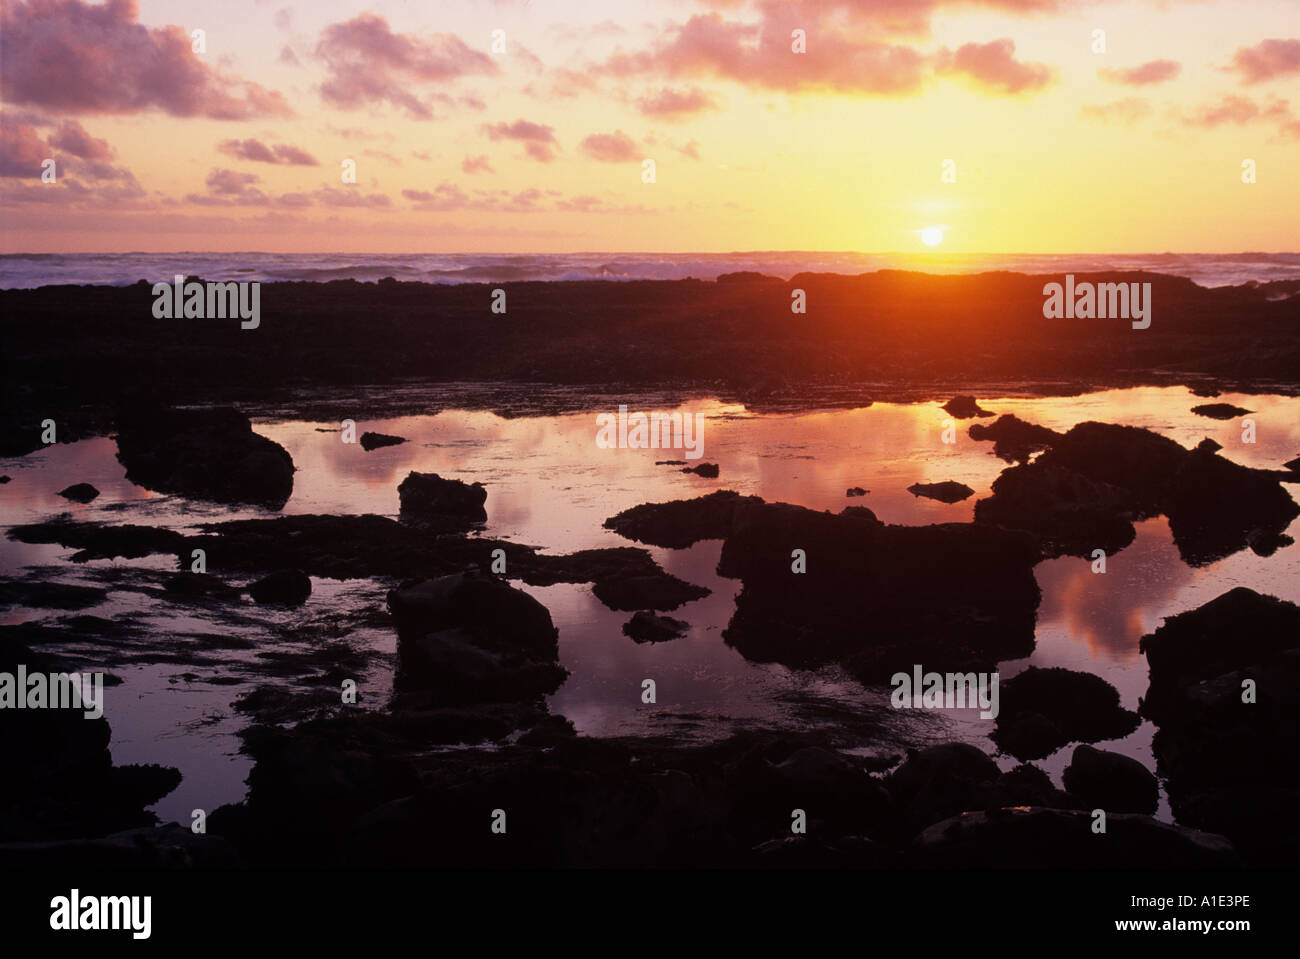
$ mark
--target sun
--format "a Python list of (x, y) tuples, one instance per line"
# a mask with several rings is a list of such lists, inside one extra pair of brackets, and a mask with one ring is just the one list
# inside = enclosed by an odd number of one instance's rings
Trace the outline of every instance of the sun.
[(920, 230), (920, 237), (922, 241), (926, 246), (933, 247), (938, 245), (942, 242), (943, 236), (943, 229), (936, 226), (931, 226)]

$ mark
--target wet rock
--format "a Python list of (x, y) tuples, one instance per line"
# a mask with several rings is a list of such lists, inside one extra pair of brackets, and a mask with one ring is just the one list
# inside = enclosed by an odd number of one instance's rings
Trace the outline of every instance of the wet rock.
[(866, 495), (868, 491), (861, 487), (852, 487), (846, 490), (846, 497), (860, 497)]
[(621, 611), (644, 610), (672, 610), (709, 594), (709, 589), (682, 580), (661, 570), (650, 572), (613, 573), (600, 576), (593, 585), (593, 594), (610, 609)]
[(1086, 744), (1076, 747), (1070, 764), (1064, 771), (1063, 781), (1067, 790), (1092, 808), (1101, 808), (1107, 811), (1153, 814), (1158, 806), (1158, 785), (1155, 776), (1140, 762), (1123, 754), (1097, 749)]
[(1007, 504), (984, 500), (977, 507), (977, 518), (1018, 528), (1040, 526), (1045, 537), (1066, 553), (1085, 545), (1087, 524), (1092, 523), (1112, 543), (1122, 538), (1128, 523), (1162, 513), (1167, 516), (1181, 556), (1191, 565), (1203, 565), (1247, 547), (1249, 536), (1279, 536), (1300, 510), (1272, 472), (1242, 467), (1207, 450), (1189, 451), (1174, 441), (1140, 428), (1090, 422), (1078, 425), (1052, 443), (1052, 447), (1031, 464), (1007, 469), (994, 485), (994, 501), (1005, 493)]
[(220, 599), (235, 599), (240, 591), (212, 574), (183, 571), (164, 580), (164, 589), (167, 593), (178, 597), (195, 598), (208, 597)]
[(1223, 837), (1157, 821), (1149, 816), (1122, 813), (1108, 814), (1106, 834), (1093, 834), (1091, 813), (1083, 810), (1046, 809), (1032, 806), (965, 813), (930, 826), (915, 839), (912, 849), (915, 865), (929, 867), (990, 868), (1149, 868), (1155, 862), (1166, 868), (1220, 868), (1237, 866), (1241, 862), (1231, 842)]
[(974, 514), (977, 522), (1031, 532), (1037, 537), (1046, 556), (1070, 555), (1088, 557), (1098, 547), (1111, 555), (1134, 541), (1136, 531), (1129, 517), (1131, 496), (1125, 491), (1068, 469), (1041, 461), (1006, 470), (992, 483), (992, 496), (976, 501)]
[(1190, 392), (1195, 396), (1205, 398), (1214, 398), (1221, 395), (1221, 391), (1208, 384), (1189, 387)]
[(38, 869), (121, 870), (168, 870), (198, 868), (237, 868), (244, 864), (231, 845), (221, 837), (195, 834), (187, 827), (172, 824), (164, 826), (132, 829), (113, 833), (100, 838), (72, 839), (57, 841), (0, 843), (0, 869), (10, 871)]
[(668, 641), (683, 636), (689, 626), (687, 622), (664, 616), (658, 616), (645, 611), (639, 611), (623, 627), (623, 632), (638, 643), (655, 643)]
[(950, 504), (962, 501), (973, 494), (974, 490), (964, 484), (953, 481), (945, 481), (937, 483), (915, 483), (908, 487), (908, 491), (918, 497), (922, 496)]
[(687, 473), (693, 473), (705, 478), (717, 478), (719, 475), (719, 465), (710, 463), (701, 463), (696, 466), (683, 468), (680, 472)]
[(1140, 643), (1151, 669), (1151, 683), (1140, 709), (1158, 725), (1152, 744), (1173, 810), (1180, 823), (1217, 830), (1237, 843), (1253, 864), (1279, 865), (1294, 862), (1300, 847), (1294, 824), (1295, 806), (1300, 800), (1300, 769), (1286, 758), (1300, 754), (1300, 733), (1296, 732), (1295, 716), (1300, 709), (1300, 606), (1239, 587), (1196, 609), (1173, 616)]
[(1195, 406), (1191, 409), (1191, 413), (1218, 420), (1228, 420), (1253, 411), (1226, 403), (1215, 403)]
[(440, 531), (467, 531), (488, 518), (484, 507), (487, 491), (480, 483), (468, 484), (458, 480), (441, 478), (438, 474), (411, 472), (398, 487), (402, 520)]
[(368, 452), (378, 448), (397, 445), (407, 442), (406, 438), (374, 432), (364, 432), (360, 438), (360, 444), (364, 450)]
[[(1033, 646), (1033, 622), (1039, 594), (1031, 569), (1040, 556), (1031, 536), (976, 524), (943, 524), (921, 527), (883, 525), (869, 510), (852, 506), (837, 514), (750, 499), (733, 504), (732, 528), (723, 546), (718, 573), (742, 580), (737, 609), (723, 637), (750, 659), (804, 668), (843, 662), (866, 682), (886, 682), (895, 671), (926, 660), (916, 659), (918, 649), (946, 649), (949, 658), (968, 662), (979, 659), (1025, 655)], [(806, 572), (794, 572), (797, 563), (806, 563)], [(931, 588), (936, 581), (946, 584), (941, 591)]]
[(6, 580), (0, 582), (0, 607), (21, 606), (36, 609), (80, 610), (99, 604), (107, 598), (107, 591), (100, 588), (67, 584)]
[(1000, 708), (993, 739), (1004, 752), (1023, 760), (1044, 758), (1070, 742), (1094, 742), (1120, 738), (1134, 731), (1141, 722), (1137, 713), (1121, 708), (1118, 690), (1098, 676), (1056, 667), (1046, 668), (1031, 667), (1013, 678), (1000, 683)]
[(655, 465), (687, 466), (687, 462), (684, 460), (666, 460), (662, 461), (656, 461)]
[(425, 689), (444, 705), (525, 699), (554, 691), (568, 674), (558, 663), (557, 633), (545, 605), (502, 581), (484, 575), (468, 573), (409, 583), (389, 592), (388, 602), (398, 628), (399, 646), (398, 687), (405, 689)]
[(1283, 464), (1284, 468), (1293, 471), (1300, 472), (1300, 456), (1299, 456)]
[(89, 483), (80, 483), (69, 486), (62, 490), (57, 494), (72, 501), (84, 504), (91, 502), (100, 495), (100, 491)]
[(177, 553), (184, 542), (184, 536), (172, 530), (133, 525), (111, 526), (94, 523), (77, 523), (64, 520), (12, 527), (8, 533), (9, 537), (20, 542), (35, 544), (55, 544), (79, 550), (70, 558), (74, 562), (83, 562), (94, 559), (137, 558), (160, 553)]
[(6, 484), (11, 481), (11, 477), (7, 475), (0, 475), (0, 485)]
[(1049, 448), (1062, 434), (1048, 428), (1027, 422), (1012, 414), (1004, 414), (991, 424), (987, 425), (977, 423), (970, 425), (969, 436), (980, 441), (994, 441), (994, 454), (1008, 462), (1028, 462), (1033, 453)]
[(300, 605), (308, 600), (312, 589), (310, 577), (300, 569), (283, 569), (275, 572), (251, 584), (248, 589), (253, 599), (260, 604)]
[(278, 444), (253, 432), (250, 420), (233, 408), (173, 410), (136, 408), (118, 414), (118, 459), (126, 468), (126, 479), (145, 488), (226, 503), (251, 503), (280, 509), (292, 494), (294, 466), (290, 454)]
[(969, 395), (957, 395), (941, 407), (951, 415), (959, 419), (965, 419), (977, 417), (988, 417), (996, 414), (981, 408), (975, 398)]
[(603, 525), (626, 538), (656, 546), (680, 549), (706, 539), (724, 539), (731, 532), (733, 516), (741, 503), (761, 504), (759, 497), (744, 497), (732, 491), (717, 491), (708, 495), (689, 500), (680, 500), (659, 504), (645, 504), (628, 509), (606, 520)]
[(1207, 453), (1215, 453), (1222, 449), (1222, 445), (1211, 438), (1207, 437), (1197, 444), (1194, 450)]

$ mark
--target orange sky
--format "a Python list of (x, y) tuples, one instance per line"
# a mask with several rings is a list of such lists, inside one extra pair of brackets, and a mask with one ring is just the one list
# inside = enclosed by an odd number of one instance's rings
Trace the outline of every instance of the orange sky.
[[(75, 0), (4, 1), (0, 33), (0, 252), (236, 250), (389, 252), (538, 251), (920, 250), (923, 227), (943, 227), (939, 251), (1029, 253), (1296, 250), (1300, 181), (1300, 7), (1294, 0), (1139, 0), (1099, 3), (1064, 0), (673, 0), (604, 3), (543, 0), (420, 3), (124, 2), (97, 5)], [(1241, 182), (1246, 159), (1255, 162), (1257, 183)], [(342, 182), (342, 163), (355, 161), (356, 183)], [(44, 160), (54, 159), (55, 183), (41, 182)], [(795, 30), (804, 31), (806, 53), (791, 51)], [(646, 159), (655, 163), (655, 183), (642, 182)], [(1105, 30), (1105, 52), (1094, 52), (1095, 30)], [(193, 51), (195, 29), (203, 30), (204, 52)], [(947, 159), (956, 181), (942, 181)]]

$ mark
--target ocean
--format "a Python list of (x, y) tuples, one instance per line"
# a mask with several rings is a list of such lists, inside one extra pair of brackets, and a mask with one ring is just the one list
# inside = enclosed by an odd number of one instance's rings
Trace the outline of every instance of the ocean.
[(26, 289), (55, 284), (127, 285), (142, 279), (149, 282), (170, 281), (177, 273), (212, 280), (303, 281), (320, 282), (343, 278), (372, 282), (383, 278), (434, 283), (471, 283), (582, 280), (713, 279), (729, 272), (754, 271), (787, 279), (801, 272), (857, 274), (885, 269), (904, 269), (946, 274), (1004, 271), (1035, 274), (1113, 270), (1140, 270), (1187, 277), (1205, 288), (1300, 278), (1300, 253), (1176, 254), (872, 254), (845, 252), (762, 251), (727, 253), (401, 254), (320, 254), (175, 252), (171, 253), (0, 254), (0, 289)]

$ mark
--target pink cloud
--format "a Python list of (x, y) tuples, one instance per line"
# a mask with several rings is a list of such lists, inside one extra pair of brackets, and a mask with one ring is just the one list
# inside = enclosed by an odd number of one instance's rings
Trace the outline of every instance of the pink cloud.
[(485, 155), (469, 156), (467, 155), (461, 163), (461, 171), (467, 174), (473, 174), (487, 172), (495, 172), (490, 163), (489, 158)]
[(501, 70), (489, 55), (471, 48), (457, 36), (450, 34), (435, 34), (426, 39), (411, 35), (394, 33), (384, 18), (372, 13), (363, 13), (355, 18), (325, 27), (315, 52), (325, 63), (330, 75), (320, 87), (321, 97), (334, 106), (351, 109), (386, 101), (400, 107), (417, 119), (431, 119), (433, 115), (429, 107), (407, 89), (421, 83), (447, 83), (468, 75), (497, 75)]
[(258, 140), (252, 138), (241, 140), (232, 139), (223, 141), (217, 146), (219, 151), (243, 160), (273, 164), (304, 165), (315, 166), (320, 164), (311, 155), (296, 147), (284, 144), (269, 146)]
[(35, 105), (64, 112), (118, 114), (158, 109), (175, 116), (236, 120), (259, 116), (288, 116), (293, 114), (282, 94), (222, 73), (191, 51), (191, 37), (179, 26), (148, 28), (136, 22), (137, 10), (134, 0), (114, 0), (99, 6), (75, 0), (32, 0), (0, 4), (0, 32), (4, 37), (4, 56), (0, 60), (0, 96), (10, 103)]
[(558, 142), (555, 138), (552, 127), (520, 119), (510, 124), (500, 122), (483, 126), (482, 130), (492, 142), (504, 139), (523, 143), (527, 155), (540, 162), (548, 163), (552, 161), (558, 148)]
[(1181, 73), (1181, 65), (1175, 61), (1167, 60), (1155, 60), (1130, 68), (1100, 68), (1097, 75), (1110, 82), (1135, 86), (1155, 84), (1172, 79)]
[(1015, 44), (1011, 39), (1004, 38), (984, 44), (972, 43), (964, 44), (953, 53), (945, 50), (936, 57), (936, 72), (942, 75), (959, 75), (968, 77), (981, 87), (994, 92), (1013, 95), (1041, 89), (1052, 81), (1052, 70), (1044, 64), (1019, 62), (1014, 58)]
[(1300, 72), (1300, 39), (1267, 39), (1252, 47), (1241, 47), (1234, 53), (1230, 69), (1241, 74), (1244, 83), (1251, 84), (1268, 81), (1278, 77)]
[(637, 102), (638, 108), (643, 115), (670, 120), (681, 120), (701, 112), (717, 108), (718, 104), (705, 91), (693, 87), (685, 90), (663, 88), (656, 92), (642, 97)]
[(579, 150), (593, 159), (603, 162), (627, 162), (639, 159), (640, 155), (635, 141), (620, 129), (611, 134), (594, 134), (587, 137), (579, 144)]

